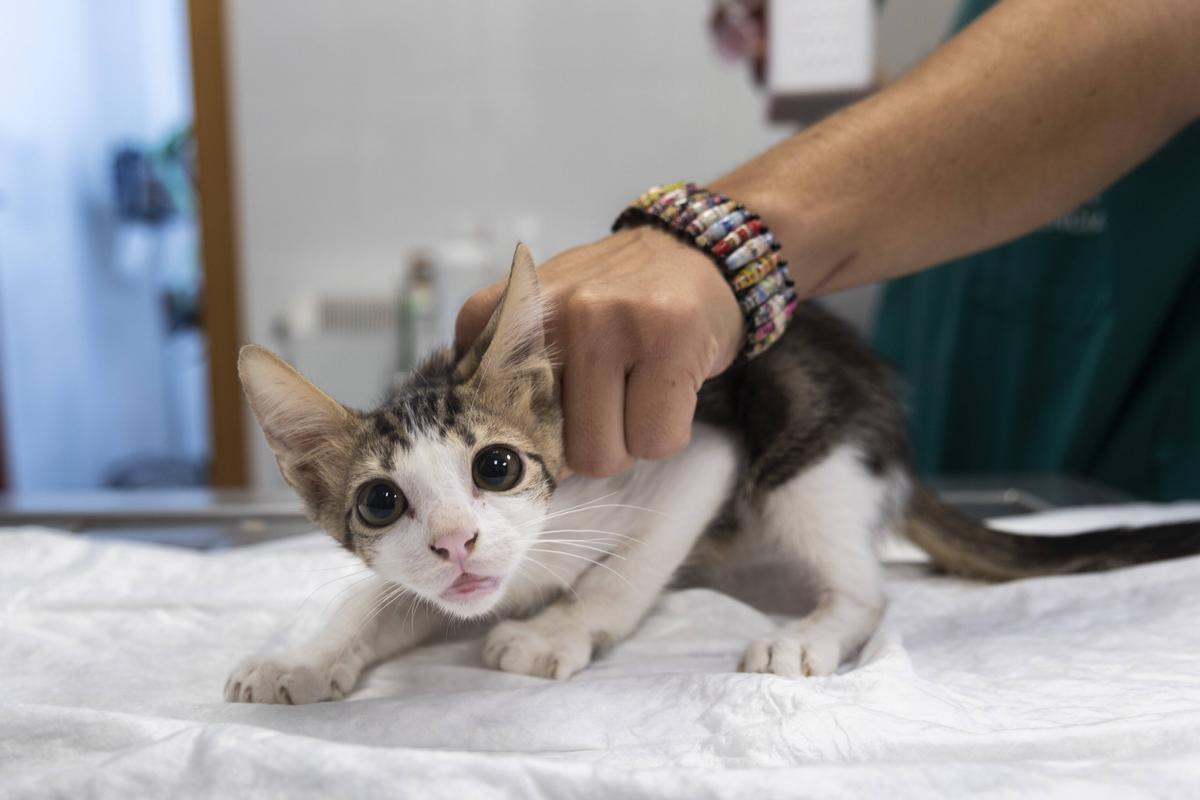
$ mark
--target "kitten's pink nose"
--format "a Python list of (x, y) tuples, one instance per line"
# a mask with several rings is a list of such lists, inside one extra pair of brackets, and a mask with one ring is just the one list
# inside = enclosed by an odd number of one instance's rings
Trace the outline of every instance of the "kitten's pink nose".
[(473, 550), (478, 538), (478, 531), (472, 532), (463, 531), (439, 536), (429, 548), (441, 558), (455, 563), (462, 567)]

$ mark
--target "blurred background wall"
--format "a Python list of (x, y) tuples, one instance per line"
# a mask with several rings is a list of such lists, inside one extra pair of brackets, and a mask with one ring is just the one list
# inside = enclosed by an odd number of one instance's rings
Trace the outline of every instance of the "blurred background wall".
[[(745, 66), (721, 61), (706, 29), (710, 4), (693, 0), (574, 2), (535, 0), (414, 2), (295, 0), (229, 2), (230, 84), (241, 240), (243, 331), (246, 338), (284, 351), (336, 396), (351, 404), (374, 400), (393, 365), (393, 353), (379, 340), (360, 335), (358, 344), (316, 334), (336, 297), (350, 308), (356, 295), (398, 296), (411, 254), (424, 248), (437, 263), (439, 242), (486, 254), (494, 276), (502, 275), (516, 238), (526, 239), (538, 259), (601, 236), (624, 203), (648, 185), (682, 177), (705, 182), (791, 133), (790, 127), (767, 125), (764, 98), (754, 89)], [(881, 67), (893, 74), (932, 48), (946, 29), (954, 0), (892, 0), (882, 18), (879, 34)], [(273, 461), (251, 426), (254, 481), (265, 486), (278, 482)], [(865, 326), (874, 295), (869, 289), (832, 301), (844, 313)], [(364, 297), (358, 319), (373, 317)]]
[[(0, 0), (0, 447), (0, 489), (202, 485), (212, 478), (210, 429), (237, 443), (227, 410), (210, 426), (208, 366), (204, 328), (278, 349), (338, 398), (350, 404), (370, 405), (417, 353), (448, 337), (455, 310), (472, 289), (502, 276), (516, 240), (525, 239), (539, 259), (603, 235), (623, 203), (652, 183), (681, 178), (707, 181), (790, 134), (794, 126), (767, 123), (767, 99), (743, 63), (723, 62), (709, 32), (710, 1), (556, 0), (347, 0)], [(203, 309), (200, 241), (193, 194), (193, 105), (189, 21), (217, 20), (197, 37), (197, 52), (226, 71), (222, 82), (199, 70), (208, 89), (222, 83), (229, 118), (231, 200), (212, 194), (203, 214), (218, 212), (233, 226), (238, 288)], [(883, 74), (895, 74), (933, 47), (945, 32), (955, 0), (889, 0), (880, 16), (876, 49)], [(278, 487), (274, 465), (254, 425), (245, 425), (252, 483)], [(828, 299), (860, 328), (868, 326), (875, 292), (869, 287)], [(230, 366), (220, 368), (211, 383), (219, 408), (241, 407)]]
[(194, 222), (188, 213), (172, 214), (152, 222), (121, 211), (115, 186), (115, 160), (122, 149), (147, 150), (187, 125), (192, 112), (185, 0), (37, 0), (0, 0), (0, 372), (3, 390), (1, 406), (9, 484), (16, 489), (78, 488), (137, 483), (145, 470), (180, 472), (186, 483), (202, 473), (208, 450), (205, 359), (202, 339), (194, 326), (173, 326), (163, 300), (173, 288), (199, 281)]

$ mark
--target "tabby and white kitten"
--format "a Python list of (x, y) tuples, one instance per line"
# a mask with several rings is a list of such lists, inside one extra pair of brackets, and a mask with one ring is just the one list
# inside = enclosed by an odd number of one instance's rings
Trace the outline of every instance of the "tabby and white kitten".
[(876, 628), (885, 603), (873, 540), (884, 532), (905, 533), (948, 569), (989, 579), (1109, 567), (1200, 551), (1200, 526), (1170, 526), (1155, 538), (1108, 531), (1063, 538), (1013, 536), (990, 530), (945, 508), (915, 482), (907, 466), (903, 420), (886, 369), (847, 326), (812, 305), (801, 306), (787, 334), (766, 354), (711, 381), (702, 388), (691, 445), (671, 460), (640, 463), (613, 479), (566, 478), (559, 397), (543, 332), (544, 305), (530, 253), (518, 245), (505, 295), (479, 341), (465, 353), (438, 352), (380, 408), (366, 413), (345, 409), (264, 348), (246, 346), (238, 365), (245, 393), (288, 482), (301, 496), (312, 519), (374, 571), (373, 584), (339, 611), (316, 638), (287, 653), (247, 658), (234, 670), (224, 689), (227, 701), (305, 703), (340, 698), (353, 689), (362, 670), (463, 619), (502, 618), (487, 635), (481, 657), (492, 668), (549, 678), (568, 678), (633, 631), (667, 585), (685, 571), (689, 579), (718, 578), (736, 563), (768, 560), (796, 565), (815, 601), (810, 614), (747, 646), (738, 669), (789, 676), (830, 675)]

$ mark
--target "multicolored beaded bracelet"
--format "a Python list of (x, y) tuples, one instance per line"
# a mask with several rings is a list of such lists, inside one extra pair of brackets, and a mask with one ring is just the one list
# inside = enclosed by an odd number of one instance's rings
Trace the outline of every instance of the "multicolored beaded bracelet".
[(765, 223), (748, 209), (718, 192), (713, 192), (690, 183), (679, 182), (651, 188), (631, 203), (613, 223), (613, 231), (639, 224), (652, 224), (671, 233), (708, 254), (716, 263), (733, 290), (747, 321), (746, 341), (738, 360), (748, 360), (764, 352), (782, 335), (798, 304), (786, 262), (779, 254), (779, 245)]

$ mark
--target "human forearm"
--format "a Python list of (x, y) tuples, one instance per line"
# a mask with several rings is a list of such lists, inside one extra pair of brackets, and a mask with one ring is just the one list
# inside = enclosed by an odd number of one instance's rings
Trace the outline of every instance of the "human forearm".
[[(1003, 0), (995, 9), (892, 86), (783, 143), (711, 185), (760, 214), (782, 242), (799, 294), (808, 296), (893, 277), (1014, 237), (1065, 212), (1147, 156), (1196, 115), (1200, 3), (1194, 0)], [(561, 354), (567, 464), (590, 476), (612, 475), (635, 458), (656, 459), (675, 453), (689, 440), (698, 387), (730, 364), (746, 338), (746, 325), (734, 296), (707, 254), (651, 227), (623, 231), (551, 258), (538, 272), (552, 309), (548, 336)], [(499, 283), (475, 295), (460, 312), (457, 337), (462, 348), (481, 332), (504, 287)]]
[(1142, 160), (1197, 115), (1200, 5), (1188, 0), (1146, 0), (1134, 4), (1109, 0), (1005, 0), (895, 84), (777, 146), (713, 184), (763, 214), (783, 242), (799, 292), (809, 296), (896, 276), (1015, 237), (1071, 209)]

